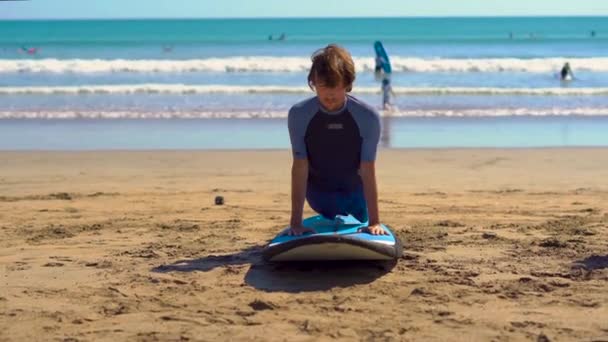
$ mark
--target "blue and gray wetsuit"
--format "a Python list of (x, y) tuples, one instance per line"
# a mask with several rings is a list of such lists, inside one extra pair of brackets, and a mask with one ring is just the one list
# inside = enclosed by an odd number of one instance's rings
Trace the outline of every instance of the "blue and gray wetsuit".
[(308, 159), (309, 169), (306, 198), (311, 208), (325, 217), (332, 219), (337, 215), (351, 214), (362, 222), (367, 221), (367, 210), (359, 168), (362, 161), (375, 161), (380, 134), (380, 116), (375, 109), (352, 96), (347, 96), (346, 102), (343, 108), (335, 112), (328, 112), (323, 110), (317, 97), (310, 98), (295, 105), (289, 110), (288, 125), (294, 159)]

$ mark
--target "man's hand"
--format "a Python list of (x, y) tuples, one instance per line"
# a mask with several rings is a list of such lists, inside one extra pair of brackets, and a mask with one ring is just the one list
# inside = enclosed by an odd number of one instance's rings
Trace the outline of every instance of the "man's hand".
[(292, 227), (287, 231), (286, 235), (291, 236), (298, 236), (302, 235), (306, 233), (311, 233), (313, 234), (317, 232), (314, 229), (305, 227), (303, 225), (299, 224), (300, 225), (292, 225)]
[(389, 235), (380, 224), (375, 224), (367, 227), (367, 230), (369, 234), (374, 235)]

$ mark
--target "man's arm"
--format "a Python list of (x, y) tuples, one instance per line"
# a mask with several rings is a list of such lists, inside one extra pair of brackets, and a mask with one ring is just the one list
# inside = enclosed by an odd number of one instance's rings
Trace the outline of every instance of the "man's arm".
[(378, 195), (375, 171), (375, 161), (369, 162), (361, 162), (360, 167), (360, 173), (363, 184), (366, 203), (367, 203), (369, 220), (368, 227), (369, 233), (373, 235), (388, 235), (388, 233), (384, 230), (380, 224), (379, 210), (378, 205)]
[(291, 213), (290, 226), (302, 226), (303, 208), (305, 199), (308, 171), (308, 163), (307, 159), (294, 159), (293, 162), (291, 172)]
[(363, 185), (364, 194), (368, 210), (369, 223), (368, 224), (368, 230), (372, 235), (387, 234), (380, 224), (379, 210), (378, 205), (378, 192), (375, 171), (375, 163), (378, 145), (381, 131), (380, 116), (376, 111), (370, 109), (371, 113), (365, 112), (359, 116), (360, 121), (359, 124), (362, 139), (361, 152), (361, 161), (359, 166), (359, 170)]
[(299, 107), (292, 107), (289, 112), (288, 117), (288, 127), (292, 150), (293, 160), (291, 174), (291, 208), (290, 229), (287, 234), (290, 235), (300, 235), (309, 231), (314, 233), (314, 230), (303, 227), (302, 223), (304, 202), (305, 202), (308, 173), (308, 168), (307, 149), (305, 141), (305, 134), (310, 116), (308, 110), (304, 111)]
[(363, 184), (366, 203), (367, 203), (369, 220), (369, 226), (378, 225), (380, 222), (378, 204), (378, 196), (375, 172), (375, 161), (369, 162), (361, 162), (360, 167), (360, 173)]
[(293, 161), (291, 173), (291, 209), (290, 228), (289, 235), (300, 235), (306, 232), (314, 232), (314, 230), (303, 227), (302, 223), (303, 215), (303, 210), (306, 194), (308, 171), (308, 159), (302, 159), (294, 158)]

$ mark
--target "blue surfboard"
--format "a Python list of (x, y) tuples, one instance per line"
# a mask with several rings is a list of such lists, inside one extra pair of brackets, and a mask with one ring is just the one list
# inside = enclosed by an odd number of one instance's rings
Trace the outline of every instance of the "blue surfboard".
[(351, 215), (347, 216), (337, 216), (333, 221), (320, 216), (313, 216), (303, 221), (304, 226), (315, 230), (315, 234), (307, 234), (300, 236), (292, 236), (286, 235), (289, 229), (285, 229), (274, 238), (266, 247), (263, 252), (264, 259), (268, 261), (301, 261), (324, 260), (394, 260), (401, 256), (402, 250), (402, 243), (394, 234), (389, 227), (381, 225), (389, 235), (373, 235), (367, 232), (367, 222), (360, 222)]
[(376, 41), (374, 44), (374, 48), (376, 55), (377, 61), (379, 58), (382, 62), (380, 65), (376, 64), (376, 69), (377, 71), (379, 66), (385, 74), (391, 74), (392, 70), (391, 64), (387, 53), (383, 45), (380, 41)]

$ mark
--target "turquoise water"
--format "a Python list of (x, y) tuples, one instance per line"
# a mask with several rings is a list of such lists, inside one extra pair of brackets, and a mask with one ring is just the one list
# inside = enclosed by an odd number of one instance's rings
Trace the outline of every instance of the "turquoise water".
[[(511, 119), (524, 131), (538, 121), (521, 118), (546, 118), (548, 128), (556, 117), (608, 117), (608, 17), (529, 17), (525, 18), (389, 18), (313, 19), (113, 20), (0, 21), (0, 127), (13, 119), (38, 120), (92, 119), (88, 124), (105, 125), (96, 118), (117, 119), (136, 119), (132, 125), (158, 125), (142, 122), (162, 118), (218, 118), (230, 123), (239, 118), (254, 118), (247, 124), (238, 124), (243, 131), (254, 130), (260, 118), (284, 118), (292, 104), (313, 95), (305, 84), (311, 53), (329, 43), (340, 43), (352, 53), (358, 71), (353, 94), (379, 108), (381, 101), (380, 86), (373, 76), (373, 41), (381, 40), (389, 53), (394, 71), (392, 76), (395, 110), (384, 115), (406, 118), (436, 118), (440, 124), (447, 117), (455, 118), (454, 124), (476, 118), (504, 118), (484, 126), (472, 143), (468, 137), (443, 135), (432, 144), (490, 146), (523, 144), (515, 141), (497, 142), (492, 140), (493, 125), (507, 126)], [(556, 75), (566, 61), (572, 65), (576, 79), (571, 82), (561, 82)], [(397, 129), (393, 139), (398, 146), (415, 146), (416, 142), (406, 142), (411, 131)], [(535, 135), (546, 140), (533, 142), (540, 145), (563, 144), (562, 140), (535, 131)], [(576, 138), (573, 143), (603, 144), (603, 140)], [(42, 136), (53, 125), (34, 125)], [(142, 137), (141, 144), (158, 147), (153, 139)], [(591, 129), (583, 118), (577, 129)], [(252, 140), (256, 132), (248, 132), (242, 138)], [(216, 147), (230, 147), (233, 141), (226, 141)], [(160, 120), (161, 125), (172, 126), (171, 121)], [(272, 148), (268, 139), (256, 138)]]
[(286, 33), (286, 41), (295, 44), (306, 42), (321, 44), (331, 41), (368, 43), (377, 39), (387, 42), (419, 41), (430, 45), (435, 41), (453, 42), (458, 40), (469, 41), (503, 41), (512, 33), (515, 39), (530, 38), (531, 33), (537, 40), (563, 40), (568, 42), (589, 39), (591, 31), (595, 31), (597, 40), (607, 40), (608, 24), (605, 17), (499, 17), (495, 18), (361, 18), (309, 19), (216, 19), (128, 20), (4, 21), (0, 23), (4, 33), (0, 39), (0, 44), (20, 44), (27, 42), (34, 44), (95, 45), (159, 43), (163, 44), (186, 43), (193, 44), (210, 42), (227, 45), (254, 42), (265, 43), (271, 34), (278, 38), (280, 33)]

